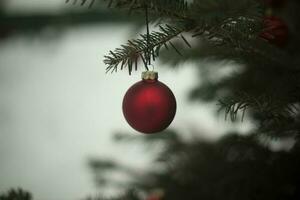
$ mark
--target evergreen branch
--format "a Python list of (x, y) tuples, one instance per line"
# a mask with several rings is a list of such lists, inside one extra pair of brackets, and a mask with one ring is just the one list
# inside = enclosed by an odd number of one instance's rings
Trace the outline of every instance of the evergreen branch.
[[(205, 32), (203, 32), (203, 29), (197, 30), (193, 36), (195, 37), (199, 36), (203, 37), (211, 44), (217, 47), (222, 46), (227, 49), (231, 49), (232, 52), (235, 59), (247, 59), (250, 55), (252, 60), (254, 59), (259, 62), (265, 63), (267, 62), (272, 63), (273, 66), (282, 66), (287, 67), (293, 71), (299, 71), (298, 67), (293, 64), (286, 66), (286, 61), (291, 61), (290, 56), (286, 54), (281, 50), (268, 43), (268, 42), (259, 37), (262, 28), (261, 19), (254, 16), (250, 17), (233, 16), (228, 18), (216, 25), (211, 27), (204, 25), (207, 27)], [(225, 52), (227, 56), (228, 56), (228, 52)], [(274, 52), (271, 54), (268, 52)]]
[(262, 122), (262, 125), (266, 123), (271, 121), (279, 124), (282, 122), (289, 121), (293, 119), (295, 115), (299, 114), (299, 109), (296, 105), (291, 103), (287, 103), (281, 100), (273, 100), (276, 98), (264, 95), (263, 95), (256, 98), (252, 96), (245, 93), (240, 93), (234, 99), (233, 97), (220, 100), (219, 101), (220, 110), (225, 110), (225, 120), (229, 116), (232, 121), (236, 120), (239, 113), (242, 112), (241, 120), (243, 120), (246, 110), (250, 109), (256, 113), (257, 113), (259, 117)]
[[(200, 36), (204, 37), (217, 46), (230, 44), (235, 50), (245, 52), (246, 50), (251, 51), (254, 49), (249, 49), (249, 45), (243, 46), (242, 41), (243, 41), (247, 44), (253, 42), (258, 31), (259, 27), (257, 26), (258, 22), (252, 19), (238, 17), (238, 19), (231, 17), (213, 26), (209, 26), (205, 23), (195, 28), (195, 34), (192, 36)], [(113, 53), (111, 50), (109, 55), (105, 57), (104, 63), (108, 66), (106, 70), (109, 71), (117, 71), (117, 67), (120, 65), (122, 70), (125, 65), (127, 65), (130, 73), (132, 72), (132, 65), (137, 63), (138, 60), (143, 60), (146, 67), (147, 53), (148, 48), (147, 45), (147, 39), (146, 35), (141, 35), (141, 39), (131, 40), (126, 45), (122, 45), (123, 48), (117, 48)], [(153, 60), (159, 56), (159, 51), (163, 45), (168, 50), (171, 46), (180, 56), (182, 54), (171, 41), (174, 37), (180, 36), (183, 42), (189, 47), (191, 46), (181, 33), (187, 31), (187, 32), (192, 30), (189, 28), (177, 28), (166, 25), (166, 27), (160, 26), (160, 32), (153, 32), (150, 36), (150, 44), (149, 48), (151, 51)], [(245, 28), (238, 32), (234, 30), (243, 28)], [(246, 34), (248, 30), (252, 30), (250, 33)]]
[(30, 193), (23, 190), (19, 188), (20, 189), (12, 189), (7, 192), (4, 194), (0, 194), (0, 200), (32, 200), (32, 197)]
[(239, 98), (235, 99), (231, 98), (224, 98), (226, 99), (221, 99), (218, 104), (220, 107), (219, 111), (225, 110), (225, 120), (227, 120), (228, 116), (230, 117), (231, 121), (236, 121), (238, 115), (241, 110), (242, 110), (242, 114), (241, 121), (243, 121), (246, 109), (248, 109), (253, 102), (249, 99), (248, 98), (243, 100), (243, 101)]
[(131, 189), (132, 190), (127, 190), (124, 195), (120, 195), (117, 197), (112, 197), (114, 198), (110, 197), (108, 198), (99, 196), (97, 197), (89, 197), (85, 200), (139, 200), (141, 199), (137, 193), (136, 191)]
[(94, 4), (96, 0), (89, 0), (91, 1), (86, 0), (82, 0), (78, 1), (79, 0), (72, 0), (74, 1), (70, 0), (66, 0), (65, 3), (71, 3), (72, 1), (73, 5), (74, 5), (78, 3), (80, 3), (81, 6), (85, 5), (89, 2), (90, 2), (88, 7), (91, 8)]
[(157, 15), (164, 16), (173, 17), (183, 19), (187, 18), (186, 17), (186, 13), (188, 9), (188, 5), (186, 1), (184, 0), (107, 0), (109, 1), (108, 6), (120, 9), (129, 9), (130, 11), (137, 10), (143, 10), (146, 6), (153, 12), (154, 12), (157, 17)]
[[(150, 33), (149, 42), (149, 47), (147, 44), (147, 34), (140, 34), (141, 38), (137, 39), (129, 40), (126, 45), (121, 45), (121, 48), (114, 49), (116, 51), (111, 51), (105, 58), (104, 63), (109, 66), (106, 69), (107, 72), (112, 71), (117, 71), (119, 65), (121, 70), (127, 65), (130, 75), (132, 71), (133, 65), (137, 66), (138, 61), (142, 60), (147, 70), (147, 63), (148, 56), (147, 52), (150, 50), (151, 54), (149, 59), (155, 60), (159, 55), (160, 49), (164, 46), (168, 49), (169, 44), (176, 52), (180, 54), (179, 50), (175, 46), (171, 41), (173, 39), (177, 37), (182, 34), (185, 30), (185, 28), (172, 27), (168, 25), (164, 26), (166, 27), (161, 26), (159, 27), (160, 31), (157, 31)], [(188, 44), (187, 40), (181, 35), (181, 39), (187, 44)], [(187, 46), (191, 46), (190, 44)]]
[[(258, 37), (262, 30), (262, 20), (264, 12), (261, 2), (250, 0), (243, 0), (239, 1), (235, 4), (232, 4), (232, 1), (228, 0), (219, 1), (219, 0), (197, 0), (191, 6), (190, 17), (194, 19), (197, 24), (202, 24), (206, 30), (200, 29), (193, 35), (194, 37), (199, 36), (203, 37), (215, 46), (224, 46), (231, 49), (237, 54), (247, 54), (247, 56), (255, 54), (274, 63), (285, 64), (282, 58), (286, 56), (280, 51), (276, 49), (267, 42)], [(277, 56), (267, 54), (272, 50)]]
[(262, 2), (254, 0), (241, 0), (234, 2), (231, 0), (194, 0), (190, 7), (189, 14), (190, 18), (194, 19), (198, 23), (202, 23), (203, 20), (209, 25), (215, 25), (227, 19), (232, 18), (241, 17), (241, 16), (249, 18), (250, 17), (261, 18), (264, 13), (264, 8), (263, 10)]
[[(186, 1), (184, 0), (102, 0), (104, 1), (108, 1), (108, 7), (111, 7), (121, 9), (127, 9), (131, 12), (134, 10), (142, 10), (147, 6), (154, 14), (156, 17), (157, 15), (162, 16), (175, 17), (181, 19), (186, 19), (186, 12), (188, 9), (188, 5)], [(80, 4), (82, 6), (90, 2), (89, 7), (92, 7), (96, 0), (66, 0), (66, 3)]]

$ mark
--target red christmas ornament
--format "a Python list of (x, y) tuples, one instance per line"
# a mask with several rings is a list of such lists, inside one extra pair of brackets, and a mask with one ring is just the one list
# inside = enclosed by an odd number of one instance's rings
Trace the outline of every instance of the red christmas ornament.
[(145, 200), (162, 200), (159, 196), (153, 195), (152, 195), (146, 198), (148, 199)]
[(160, 190), (156, 190), (145, 199), (147, 200), (162, 200), (165, 195), (164, 191), (159, 189)]
[(274, 16), (267, 16), (269, 17), (265, 17), (263, 21), (264, 27), (264, 28), (260, 36), (261, 37), (265, 39), (271, 43), (276, 45), (280, 47), (284, 47), (286, 44), (288, 40), (289, 31), (287, 26), (285, 22), (279, 18)]
[(126, 93), (123, 100), (123, 113), (125, 118), (130, 126), (136, 130), (140, 132), (148, 134), (153, 133), (159, 132), (167, 128), (173, 120), (176, 112), (176, 101), (175, 97), (170, 89), (164, 84), (158, 80), (158, 74), (155, 72), (148, 71), (142, 73), (142, 80), (134, 84)]
[(146, 200), (163, 200), (158, 196), (153, 195), (148, 197), (147, 198)]

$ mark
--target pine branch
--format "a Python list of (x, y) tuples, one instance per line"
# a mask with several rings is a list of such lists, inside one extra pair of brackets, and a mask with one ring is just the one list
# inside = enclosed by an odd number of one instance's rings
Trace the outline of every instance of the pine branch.
[(234, 18), (244, 17), (245, 18), (254, 18), (259, 19), (263, 16), (264, 12), (263, 5), (262, 7), (262, 2), (254, 0), (241, 0), (237, 1), (227, 0), (195, 0), (190, 6), (189, 13), (189, 17), (195, 20), (196, 23), (199, 24), (203, 23), (203, 21), (210, 26), (214, 26), (219, 23), (227, 19)]
[(254, 97), (245, 93), (241, 93), (233, 97), (219, 100), (220, 111), (223, 110), (225, 111), (225, 120), (229, 116), (232, 121), (235, 121), (237, 118), (239, 113), (242, 112), (241, 120), (243, 120), (246, 110), (250, 109), (254, 112), (260, 115), (260, 119), (263, 125), (271, 121), (277, 124), (282, 125), (284, 122), (293, 120), (293, 119), (299, 112), (299, 108), (294, 104), (285, 102), (269, 96), (263, 95), (258, 97)]
[[(259, 29), (258, 22), (247, 18), (240, 18), (236, 19), (231, 17), (213, 26), (209, 26), (204, 23), (191, 30), (188, 26), (183, 26), (186, 28), (180, 28), (168, 26), (164, 27), (160, 26), (160, 32), (153, 32), (150, 36), (150, 44), (149, 48), (151, 51), (153, 60), (159, 56), (159, 52), (163, 45), (168, 50), (170, 45), (179, 55), (183, 55), (172, 42), (171, 40), (180, 35), (183, 42), (189, 47), (191, 46), (181, 33), (186, 32), (195, 32), (194, 37), (201, 36), (205, 38), (215, 45), (217, 46), (226, 45), (231, 45), (232, 50), (244, 52), (249, 51), (252, 53), (256, 49), (249, 45), (256, 39), (255, 36)], [(146, 68), (147, 52), (148, 48), (146, 35), (141, 35), (141, 39), (128, 41), (128, 43), (120, 48), (116, 49), (115, 52), (110, 51), (109, 55), (105, 57), (104, 63), (108, 65), (107, 70), (117, 71), (118, 65), (122, 68), (127, 65), (130, 73), (132, 72), (132, 65), (136, 66), (139, 59), (144, 61)]]
[[(182, 1), (174, 1), (174, 7), (182, 13), (178, 12), (180, 16), (179, 18), (186, 28), (176, 33), (169, 30), (165, 31), (161, 28), (162, 31), (167, 34), (163, 37), (160, 37), (161, 41), (153, 40), (151, 45), (152, 57), (153, 61), (157, 57), (162, 43), (168, 50), (167, 42), (178, 54), (182, 54), (170, 40), (172, 39), (184, 31), (190, 31), (194, 33), (194, 37), (199, 36), (204, 37), (217, 46), (224, 45), (230, 45), (230, 48), (243, 52), (248, 51), (251, 53), (256, 49), (249, 46), (256, 38), (261, 29), (261, 20), (262, 12), (258, 8), (260, 4), (252, 0), (242, 0), (243, 3), (236, 3), (239, 5), (230, 7), (229, 0), (220, 1), (218, 0), (213, 0), (213, 5), (214, 11), (210, 13), (207, 12), (207, 8), (204, 3), (210, 3), (206, 0), (193, 1), (188, 10), (187, 4)], [(146, 40), (142, 35), (142, 40), (133, 40), (134, 44), (122, 46), (123, 49), (118, 48), (115, 52), (111, 52), (104, 62), (108, 65), (107, 71), (116, 71), (119, 64), (120, 64), (122, 70), (124, 65), (127, 65), (129, 69), (129, 73), (131, 73), (133, 63), (136, 67), (137, 60), (141, 57), (143, 61), (149, 58), (144, 54), (145, 49)], [(132, 2), (133, 9), (139, 9), (146, 3), (141, 0), (130, 1), (126, 0), (115, 0), (112, 6), (117, 7), (124, 4), (129, 7), (129, 2)], [(163, 4), (169, 1), (162, 1), (152, 0), (149, 4), (153, 11), (161, 9), (168, 14), (168, 4)], [(183, 42), (185, 43), (190, 47), (189, 43), (182, 37)], [(220, 15), (219, 11), (227, 13), (229, 15)], [(154, 34), (150, 36), (153, 38)]]
[(86, 199), (84, 200), (140, 200), (139, 196), (136, 191), (131, 189), (132, 190), (127, 190), (124, 195), (120, 195), (117, 197), (111, 197), (109, 198), (100, 196), (96, 197), (89, 197)]
[[(194, 37), (199, 36), (203, 37), (211, 44), (219, 48), (222, 46), (222, 48), (227, 50), (222, 54), (226, 54), (227, 59), (229, 57), (233, 58), (233, 60), (250, 60), (247, 58), (251, 57), (251, 61), (255, 60), (256, 62), (267, 63), (272, 63), (273, 67), (280, 65), (289, 68), (294, 71), (299, 71), (295, 65), (290, 65), (286, 66), (287, 61), (291, 61), (288, 56), (281, 50), (277, 48), (260, 38), (259, 35), (262, 29), (262, 22), (260, 14), (253, 14), (253, 16), (244, 17), (240, 16), (243, 13), (237, 14), (236, 12), (235, 16), (228, 17), (219, 24), (214, 27), (208, 28), (205, 34), (203, 34), (203, 30), (200, 30), (200, 32), (194, 34)], [(212, 55), (216, 56), (223, 57), (218, 50), (217, 53)], [(228, 54), (229, 51), (233, 54), (230, 57)]]
[(117, 71), (119, 65), (121, 70), (127, 66), (130, 74), (131, 74), (133, 67), (137, 68), (137, 65), (140, 60), (142, 60), (147, 70), (147, 65), (146, 61), (148, 58), (148, 49), (150, 49), (151, 55), (150, 59), (155, 60), (159, 55), (160, 50), (163, 46), (168, 50), (170, 45), (174, 50), (180, 54), (179, 50), (175, 46), (171, 41), (172, 39), (176, 38), (180, 38), (189, 46), (191, 46), (187, 41), (182, 34), (185, 30), (185, 28), (180, 28), (173, 26), (166, 25), (166, 27), (160, 26), (160, 31), (156, 31), (151, 33), (149, 39), (149, 46), (147, 46), (147, 34), (140, 34), (141, 38), (137, 39), (129, 40), (127, 44), (122, 46), (122, 48), (117, 48), (114, 52), (110, 51), (109, 55), (105, 56), (104, 63), (109, 66), (106, 69), (107, 72), (112, 71)]
[(186, 1), (184, 0), (109, 0), (109, 7), (117, 8), (122, 9), (128, 9), (131, 11), (136, 10), (134, 11), (143, 10), (146, 5), (152, 12), (156, 17), (157, 15), (167, 17), (173, 17), (181, 19), (186, 19), (186, 17), (188, 9), (188, 5)]
[[(194, 33), (194, 37), (199, 36), (203, 37), (212, 44), (218, 47), (222, 46), (232, 51), (238, 57), (261, 57), (265, 62), (270, 62), (276, 65), (286, 66), (286, 61), (291, 59), (283, 52), (259, 37), (263, 27), (262, 20), (264, 13), (263, 5), (259, 1), (249, 0), (242, 0), (233, 4), (231, 0), (225, 0), (221, 1), (217, 0), (197, 0), (190, 6), (189, 17), (194, 19), (196, 24), (201, 25), (198, 31), (196, 27), (196, 33)], [(296, 67), (294, 65), (288, 68), (293, 68), (297, 71)], [(269, 53), (273, 51), (273, 55)]]
[[(152, 12), (155, 16), (173, 17), (181, 19), (186, 19), (186, 12), (188, 9), (188, 5), (186, 1), (184, 0), (104, 0), (102, 1), (107, 1), (108, 7), (113, 8), (122, 9), (126, 9), (130, 11), (131, 12), (135, 10), (136, 11), (142, 10), (147, 6)], [(82, 6), (89, 3), (89, 7), (93, 6), (96, 0), (66, 0), (66, 3), (80, 4)]]
[(7, 192), (8, 193), (2, 194), (0, 196), (0, 200), (31, 200), (32, 198), (31, 194), (19, 188), (20, 189), (12, 189)]
[[(182, 0), (109, 0), (109, 6), (116, 8), (126, 8), (130, 10), (144, 10), (146, 5), (153, 14), (165, 17), (175, 18), (181, 22), (185, 28), (176, 28), (173, 26), (160, 27), (160, 32), (152, 32), (150, 38), (150, 46), (151, 56), (147, 51), (147, 38), (142, 34), (140, 39), (130, 40), (127, 44), (122, 46), (114, 51), (110, 51), (109, 55), (105, 56), (104, 64), (108, 65), (106, 71), (117, 71), (119, 65), (121, 70), (127, 66), (131, 75), (133, 65), (136, 70), (138, 61), (142, 60), (147, 70), (146, 62), (150, 59), (155, 60), (159, 55), (159, 51), (163, 45), (167, 49), (171, 46), (180, 56), (182, 54), (171, 40), (185, 31), (193, 31), (195, 36), (200, 36), (204, 37), (217, 46), (223, 45), (227, 45), (236, 51), (253, 53), (257, 48), (251, 48), (251, 43), (261, 29), (261, 20), (262, 12), (258, 3), (252, 0), (242, 0), (234, 5), (228, 0), (218, 1), (220, 0), (201, 0), (193, 1), (189, 7), (186, 1)], [(191, 47), (187, 40), (182, 35), (181, 40), (190, 47)], [(82, 0), (83, 5), (88, 0)]]
[(94, 4), (96, 0), (72, 0), (74, 1), (70, 0), (66, 0), (65, 3), (73, 3), (73, 5), (78, 4), (78, 3), (82, 6), (83, 6), (89, 3), (88, 7), (91, 8)]
[(195, 21), (198, 24), (205, 27), (205, 30), (201, 29), (195, 32), (193, 37), (199, 36), (203, 37), (211, 43), (217, 46), (226, 46), (235, 51), (236, 52), (244, 52), (253, 53), (258, 50), (256, 44), (262, 41), (258, 37), (258, 36), (262, 30), (262, 20), (264, 12), (262, 4), (257, 1), (251, 0), (242, 0), (233, 4), (231, 0), (197, 0), (191, 6), (190, 15)]
[[(290, 55), (286, 54), (282, 49), (277, 48), (273, 45), (263, 39), (259, 37), (259, 35), (262, 29), (261, 19), (256, 17), (252, 18), (240, 17), (230, 17), (213, 27), (209, 27), (206, 24), (206, 31), (201, 30), (196, 30), (196, 33), (192, 36), (196, 37), (200, 36), (206, 40), (207, 42), (216, 47), (215, 54), (209, 55), (212, 56), (222, 57), (231, 58), (234, 60), (239, 60), (243, 62), (256, 62), (259, 66), (259, 63), (263, 65), (268, 63), (274, 67), (283, 67), (283, 69), (288, 68), (292, 73), (299, 72), (298, 64), (293, 62)], [(223, 55), (216, 49), (220, 49), (220, 47), (227, 50), (223, 52)], [(230, 51), (233, 54), (229, 55)]]
[(239, 98), (235, 99), (229, 98), (225, 98), (227, 99), (221, 99), (218, 104), (220, 107), (219, 111), (225, 111), (225, 120), (227, 120), (228, 116), (230, 117), (231, 121), (236, 121), (238, 115), (241, 110), (242, 110), (242, 114), (241, 119), (243, 121), (246, 109), (248, 109), (250, 106), (252, 102), (247, 98), (246, 97), (243, 101)]

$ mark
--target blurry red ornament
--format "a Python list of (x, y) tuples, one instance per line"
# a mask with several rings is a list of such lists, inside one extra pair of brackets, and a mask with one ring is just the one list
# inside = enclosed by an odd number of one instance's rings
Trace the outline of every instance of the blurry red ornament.
[(155, 72), (148, 71), (142, 73), (142, 80), (132, 85), (126, 93), (123, 100), (123, 113), (125, 118), (130, 126), (136, 130), (140, 132), (148, 134), (152, 133), (156, 133), (161, 131), (167, 128), (173, 120), (176, 112), (176, 100), (174, 95), (170, 89), (164, 84), (158, 80), (158, 74)]
[(159, 196), (153, 195), (152, 195), (148, 197), (147, 196), (146, 200), (162, 200)]
[(283, 7), (286, 2), (286, 0), (264, 0), (265, 4), (271, 7), (278, 8)]
[(276, 45), (280, 47), (284, 47), (286, 44), (288, 40), (289, 31), (287, 26), (285, 22), (279, 18), (274, 16), (269, 16), (264, 18), (263, 23), (264, 28), (260, 36), (261, 37), (265, 39), (271, 43)]
[(146, 199), (147, 200), (162, 200), (165, 195), (164, 191), (160, 189), (153, 191), (153, 193), (149, 195)]

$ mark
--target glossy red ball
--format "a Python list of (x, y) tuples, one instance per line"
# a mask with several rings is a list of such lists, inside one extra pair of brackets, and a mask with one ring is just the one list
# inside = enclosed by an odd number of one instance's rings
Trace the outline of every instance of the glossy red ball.
[(274, 16), (264, 17), (263, 23), (264, 27), (262, 33), (260, 34), (260, 38), (261, 37), (273, 44), (279, 47), (284, 47), (286, 44), (288, 40), (289, 31), (287, 26), (285, 22), (279, 18)]
[(173, 120), (176, 112), (176, 100), (174, 95), (170, 89), (163, 83), (157, 80), (147, 80), (143, 79), (143, 80), (136, 83), (130, 88), (129, 88), (124, 97), (123, 102), (123, 113), (126, 120), (131, 127), (140, 132), (148, 134), (160, 132), (168, 127)]

